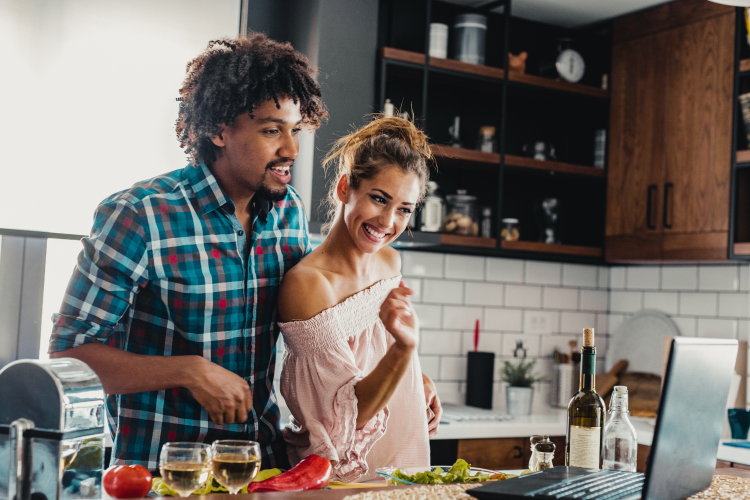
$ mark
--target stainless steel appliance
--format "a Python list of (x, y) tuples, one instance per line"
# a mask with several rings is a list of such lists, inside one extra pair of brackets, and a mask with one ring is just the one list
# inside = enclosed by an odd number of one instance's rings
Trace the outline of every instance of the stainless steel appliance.
[(98, 376), (83, 362), (70, 358), (60, 358), (47, 361), (21, 360), (11, 363), (0, 370), (0, 497), (19, 500), (51, 500), (101, 498), (102, 473), (104, 468), (104, 393)]

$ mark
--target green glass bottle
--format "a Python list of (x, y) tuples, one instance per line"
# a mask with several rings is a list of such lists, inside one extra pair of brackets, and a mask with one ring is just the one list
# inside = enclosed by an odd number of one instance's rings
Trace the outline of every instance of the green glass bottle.
[(595, 469), (599, 469), (601, 465), (601, 450), (604, 424), (606, 412), (604, 402), (600, 395), (595, 391), (596, 350), (594, 344), (594, 328), (584, 328), (583, 333), (583, 343), (581, 361), (580, 389), (570, 400), (568, 407), (565, 459), (565, 465)]

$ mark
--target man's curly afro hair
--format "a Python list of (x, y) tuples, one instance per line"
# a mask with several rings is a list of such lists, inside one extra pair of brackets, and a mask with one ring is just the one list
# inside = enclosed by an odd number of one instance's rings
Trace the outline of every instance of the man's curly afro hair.
[(272, 98), (279, 109), (279, 98), (291, 98), (295, 104), (299, 102), (304, 127), (318, 128), (328, 115), (322, 100), (320, 88), (313, 77), (317, 70), (308, 66), (307, 58), (293, 49), (289, 43), (276, 42), (259, 33), (251, 33), (246, 37), (232, 39), (226, 38), (209, 42), (207, 49), (187, 65), (187, 75), (180, 91), (181, 96), (176, 131), (178, 139), (195, 166), (201, 163), (211, 166), (221, 154), (221, 149), (212, 143), (211, 138), (219, 133), (219, 125), (231, 126), (239, 115), (249, 112), (251, 117), (256, 106)]

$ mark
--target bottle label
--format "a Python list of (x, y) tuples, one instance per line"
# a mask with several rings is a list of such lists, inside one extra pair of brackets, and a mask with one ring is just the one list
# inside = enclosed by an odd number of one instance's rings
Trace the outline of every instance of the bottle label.
[(570, 448), (568, 465), (578, 467), (599, 469), (600, 446), (601, 427), (585, 427), (570, 425)]

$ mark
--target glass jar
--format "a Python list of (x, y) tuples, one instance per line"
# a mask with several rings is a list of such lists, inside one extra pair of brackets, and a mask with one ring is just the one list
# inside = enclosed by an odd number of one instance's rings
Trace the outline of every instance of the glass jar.
[(446, 215), (443, 222), (443, 233), (454, 234), (469, 236), (478, 236), (479, 228), (477, 217), (476, 200), (476, 196), (467, 195), (465, 190), (458, 190), (457, 194), (447, 195), (446, 198), (447, 206)]
[(519, 220), (511, 217), (502, 219), (503, 228), (501, 232), (501, 238), (506, 241), (517, 241), (520, 237), (520, 233), (518, 227)]

